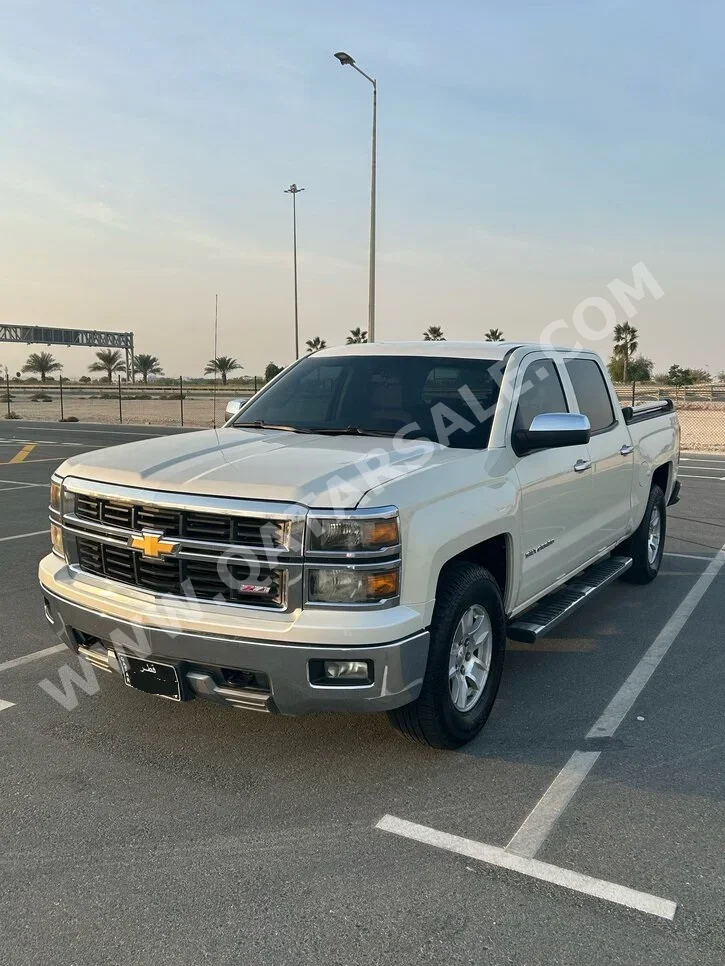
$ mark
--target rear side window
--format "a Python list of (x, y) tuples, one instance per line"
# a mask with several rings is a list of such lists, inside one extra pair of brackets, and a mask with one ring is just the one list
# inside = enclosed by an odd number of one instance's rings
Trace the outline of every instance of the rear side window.
[(580, 411), (589, 418), (592, 434), (611, 428), (615, 424), (616, 420), (610, 397), (604, 377), (599, 366), (594, 360), (584, 359), (572, 359), (566, 361), (565, 365), (573, 386)]
[(514, 421), (514, 440), (518, 432), (528, 430), (535, 416), (545, 413), (561, 413), (568, 412), (567, 402), (555, 364), (550, 359), (542, 359), (529, 364), (524, 375), (519, 402)]

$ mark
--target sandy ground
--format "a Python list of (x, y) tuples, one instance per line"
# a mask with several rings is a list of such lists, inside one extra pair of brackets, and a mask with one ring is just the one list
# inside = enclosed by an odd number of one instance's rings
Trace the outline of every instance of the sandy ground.
[[(703, 408), (692, 409), (693, 403), (687, 403), (684, 408), (677, 408), (682, 432), (682, 449), (716, 452), (725, 451), (725, 406), (702, 403)], [(153, 399), (142, 400), (123, 399), (122, 420), (124, 424), (181, 426), (181, 404), (179, 400)], [(64, 415), (77, 417), (79, 421), (105, 424), (119, 422), (119, 405), (116, 399), (94, 399), (69, 396), (65, 400)], [(51, 402), (32, 402), (15, 393), (10, 407), (23, 419), (40, 420), (53, 420), (61, 418), (57, 397)], [(183, 400), (183, 424), (188, 426), (211, 427), (214, 423), (214, 403), (211, 395), (200, 398), (187, 398)], [(239, 392), (218, 394), (216, 402), (216, 424), (223, 422), (226, 403), (230, 399), (239, 397)], [(7, 405), (2, 403), (3, 416)]]

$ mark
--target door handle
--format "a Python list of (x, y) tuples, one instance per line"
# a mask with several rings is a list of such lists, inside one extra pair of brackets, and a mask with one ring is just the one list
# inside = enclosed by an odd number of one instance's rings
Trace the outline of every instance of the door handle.
[(632, 454), (634, 450), (634, 446), (629, 444), (623, 444), (620, 450), (620, 454), (623, 456), (627, 456)]
[(574, 472), (580, 473), (590, 469), (592, 465), (591, 460), (585, 459), (579, 459), (574, 465)]

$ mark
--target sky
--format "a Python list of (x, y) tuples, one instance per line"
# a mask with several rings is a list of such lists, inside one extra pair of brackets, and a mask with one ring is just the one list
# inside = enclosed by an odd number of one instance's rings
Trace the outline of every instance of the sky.
[[(219, 295), (219, 353), (236, 356), (248, 374), (261, 373), (268, 360), (284, 365), (294, 358), (291, 197), (283, 192), (293, 181), (306, 188), (298, 197), (300, 330), (303, 341), (316, 335), (336, 344), (367, 319), (371, 86), (331, 56), (346, 49), (379, 84), (377, 339), (417, 339), (429, 324), (441, 325), (448, 339), (476, 339), (495, 326), (511, 340), (538, 340), (547, 324), (564, 318), (555, 340), (611, 353), (610, 339), (584, 339), (572, 320), (582, 299), (608, 298), (613, 279), (632, 280), (632, 266), (643, 261), (665, 294), (636, 302), (637, 317), (616, 311), (639, 328), (641, 350), (661, 371), (672, 363), (725, 370), (723, 267), (725, 260), (725, 59), (722, 55), (725, 9), (720, 2), (457, 0), (369, 0), (365, 3), (222, 0), (3, 1), (0, 14), (0, 321), (134, 331), (137, 351), (156, 354), (168, 375), (198, 375), (213, 352), (214, 295)], [(53, 350), (69, 376), (82, 375), (93, 357), (88, 349)], [(38, 346), (0, 345), (0, 364), (15, 372)], [(589, 327), (599, 329), (603, 321), (592, 309)]]

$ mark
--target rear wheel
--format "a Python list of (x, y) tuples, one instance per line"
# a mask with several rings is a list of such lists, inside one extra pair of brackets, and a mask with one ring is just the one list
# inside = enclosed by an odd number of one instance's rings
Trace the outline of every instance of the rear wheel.
[(623, 575), (622, 579), (636, 584), (645, 584), (654, 580), (660, 569), (664, 548), (666, 532), (666, 507), (664, 494), (659, 486), (654, 484), (651, 489), (644, 516), (637, 530), (619, 547), (622, 553), (632, 557), (633, 566)]
[(457, 563), (450, 566), (441, 578), (432, 622), (428, 662), (421, 693), (417, 701), (388, 713), (391, 723), (411, 740), (437, 748), (457, 748), (471, 740), (480, 732), (493, 706), (502, 673), (506, 638), (504, 608), (498, 584), (487, 570), (477, 564)]

